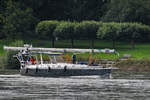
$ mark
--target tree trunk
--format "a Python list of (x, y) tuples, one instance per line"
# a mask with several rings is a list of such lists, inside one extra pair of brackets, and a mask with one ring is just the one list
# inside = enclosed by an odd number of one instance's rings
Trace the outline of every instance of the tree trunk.
[(115, 40), (113, 40), (112, 43), (112, 48), (115, 49)]
[(74, 39), (71, 39), (71, 48), (74, 48)]
[(90, 46), (93, 50), (94, 46), (94, 39), (92, 39), (91, 42), (91, 46)]
[(135, 47), (134, 40), (132, 38), (131, 43), (131, 49), (134, 49)]
[(53, 37), (51, 41), (51, 45), (53, 49), (54, 47), (55, 38)]

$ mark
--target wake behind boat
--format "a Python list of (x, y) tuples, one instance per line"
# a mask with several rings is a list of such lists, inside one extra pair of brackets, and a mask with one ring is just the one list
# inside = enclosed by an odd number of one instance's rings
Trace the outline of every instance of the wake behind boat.
[[(23, 47), (12, 47), (4, 46), (4, 49), (7, 50), (21, 50), (14, 56), (19, 60), (20, 64), (20, 71), (21, 75), (38, 76), (42, 76), (51, 77), (53, 76), (57, 77), (62, 76), (82, 76), (97, 75), (105, 77), (109, 77), (112, 71), (113, 67), (107, 67), (105, 68), (102, 66), (94, 64), (89, 64), (81, 62), (77, 62), (69, 63), (63, 62), (65, 61), (60, 62), (60, 59), (63, 60), (63, 57), (59, 56), (64, 54), (62, 53), (56, 53), (52, 52), (55, 50), (52, 48), (33, 48), (32, 46), (26, 45)], [(99, 51), (95, 49), (96, 50), (84, 49), (74, 49), (76, 50), (67, 49), (67, 50), (67, 51), (72, 52), (86, 52), (93, 51), (100, 52), (100, 49)], [(42, 54), (50, 55), (49, 57), (49, 61), (44, 61), (43, 58)], [(64, 52), (66, 49), (56, 49), (55, 51)], [(115, 52), (114, 49), (113, 51), (109, 51), (111, 52)], [(37, 57), (39, 56), (40, 54), (40, 57)], [(59, 61), (58, 59), (59, 57)], [(108, 50), (107, 51), (108, 53)], [(40, 61), (39, 59), (40, 58)]]

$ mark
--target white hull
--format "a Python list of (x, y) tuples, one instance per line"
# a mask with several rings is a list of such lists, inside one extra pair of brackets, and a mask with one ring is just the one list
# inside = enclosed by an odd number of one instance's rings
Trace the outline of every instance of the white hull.
[(63, 76), (80, 76), (95, 75), (105, 76), (109, 77), (111, 73), (112, 69), (113, 68), (103, 68), (99, 66), (91, 66), (85, 65), (71, 64), (60, 63), (56, 64), (46, 64), (40, 65), (42, 64), (38, 65), (26, 65), (23, 69), (22, 67), (20, 71), (22, 75), (37, 76), (45, 76), (49, 77), (50, 76), (54, 77)]

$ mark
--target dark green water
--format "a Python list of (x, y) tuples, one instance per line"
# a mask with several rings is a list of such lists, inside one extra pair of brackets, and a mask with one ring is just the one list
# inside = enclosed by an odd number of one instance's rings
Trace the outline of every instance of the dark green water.
[(120, 73), (113, 73), (113, 78), (109, 79), (103, 79), (97, 76), (68, 77), (52, 78), (36, 77), (22, 76), (18, 74), (10, 75), (0, 75), (0, 100), (150, 100), (150, 74), (143, 74), (132, 73), (128, 74)]

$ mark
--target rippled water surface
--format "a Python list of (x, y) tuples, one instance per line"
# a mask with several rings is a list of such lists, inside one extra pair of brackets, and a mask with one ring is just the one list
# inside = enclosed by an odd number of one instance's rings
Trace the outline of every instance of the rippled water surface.
[(146, 75), (136, 75), (121, 77), (115, 77), (111, 79), (103, 79), (97, 76), (68, 77), (52, 78), (37, 77), (23, 76), (17, 74), (15, 75), (0, 75), (0, 100), (42, 100), (92, 100), (150, 100), (150, 75), (144, 76)]

